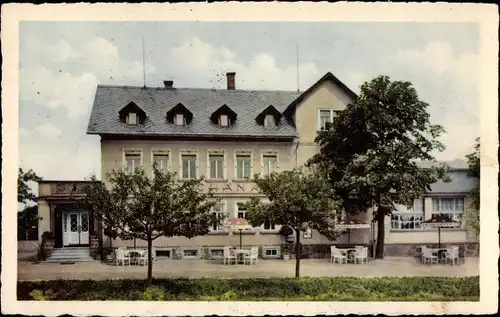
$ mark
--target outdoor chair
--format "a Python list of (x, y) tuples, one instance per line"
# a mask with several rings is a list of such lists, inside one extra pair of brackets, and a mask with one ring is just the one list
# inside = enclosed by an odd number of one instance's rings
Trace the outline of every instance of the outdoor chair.
[(367, 262), (368, 260), (368, 248), (364, 247), (360, 250), (357, 250), (354, 257), (354, 261), (356, 264), (359, 260), (360, 263)]
[(175, 254), (178, 260), (179, 259), (183, 259), (183, 253), (181, 249), (179, 248), (175, 248), (177, 249), (174, 249)]
[(254, 262), (257, 263), (258, 259), (258, 247), (252, 247), (250, 252), (249, 253), (245, 253), (244, 256), (243, 260), (245, 265), (247, 261), (248, 261), (250, 265)]
[(232, 259), (235, 264), (237, 260), (237, 256), (231, 251), (230, 247), (226, 246), (223, 250), (223, 264), (230, 264), (231, 262)]
[(139, 265), (144, 265), (144, 266), (148, 264), (148, 251), (143, 252), (145, 253), (139, 255), (137, 259), (138, 262), (136, 263)]
[(130, 265), (130, 257), (124, 253), (123, 249), (118, 248), (118, 249), (115, 250), (116, 265)]
[(432, 254), (431, 250), (430, 250), (426, 248), (426, 249), (423, 250), (423, 258), (424, 264), (427, 263), (433, 264), (434, 263), (438, 264), (438, 256)]
[(455, 264), (455, 260), (456, 260), (458, 264), (459, 260), (459, 248), (455, 246), (453, 246), (447, 250), (446, 255), (446, 263), (448, 263), (448, 261), (451, 261), (454, 266)]
[(424, 257), (424, 251), (427, 250), (427, 246), (423, 245), (421, 247), (421, 262), (423, 263), (425, 262)]
[(331, 257), (333, 261), (334, 264), (336, 262), (341, 263), (347, 263), (347, 256), (342, 254), (341, 251), (334, 246), (332, 246), (331, 249)]

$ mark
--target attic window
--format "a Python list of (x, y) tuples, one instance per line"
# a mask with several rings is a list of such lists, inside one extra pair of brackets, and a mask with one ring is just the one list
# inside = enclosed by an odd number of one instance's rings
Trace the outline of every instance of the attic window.
[(126, 123), (130, 125), (136, 125), (137, 123), (137, 114), (132, 112), (131, 112), (127, 115), (126, 119)]
[(273, 115), (272, 114), (268, 114), (265, 116), (264, 125), (265, 127), (274, 128), (276, 125), (275, 119)]
[(174, 120), (174, 124), (178, 126), (181, 126), (186, 125), (186, 121), (184, 115), (179, 113), (175, 115)]
[(221, 115), (219, 118), (219, 124), (221, 127), (225, 127), (229, 126), (229, 119), (227, 115)]

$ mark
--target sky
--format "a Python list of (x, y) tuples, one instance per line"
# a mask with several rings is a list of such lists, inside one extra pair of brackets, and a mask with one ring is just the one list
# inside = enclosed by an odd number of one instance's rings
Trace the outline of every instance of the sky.
[[(174, 80), (175, 87), (208, 88), (226, 88), (225, 71), (236, 71), (236, 89), (297, 90), (297, 49), (298, 45), (299, 88), (302, 92), (329, 71), (335, 75), (356, 93), (362, 83), (378, 75), (388, 75), (393, 80), (403, 80), (412, 82), (421, 99), (429, 103), (432, 123), (442, 125), (447, 132), (441, 139), (447, 148), (444, 152), (435, 154), (438, 160), (462, 159), (471, 151), (475, 139), (479, 134), (479, 99), (477, 94), (479, 34), (479, 26), (473, 23), (368, 23), (348, 22), (297, 23), (275, 22), (265, 23), (241, 22), (20, 22), (19, 164), (22, 169), (32, 169), (46, 180), (82, 180), (95, 173), (100, 178), (100, 136), (85, 135), (97, 84), (132, 85), (142, 86), (145, 68), (146, 86), (163, 86), (163, 80)], [(144, 39), (145, 65), (143, 69), (142, 43)]]

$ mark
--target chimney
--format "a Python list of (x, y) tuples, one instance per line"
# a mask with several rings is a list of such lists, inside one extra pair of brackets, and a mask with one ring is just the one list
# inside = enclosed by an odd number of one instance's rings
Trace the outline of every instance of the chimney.
[(173, 83), (175, 83), (171, 80), (165, 80), (164, 83), (164, 87), (167, 88), (173, 88)]
[(227, 79), (227, 90), (235, 90), (235, 72), (228, 72), (226, 73)]

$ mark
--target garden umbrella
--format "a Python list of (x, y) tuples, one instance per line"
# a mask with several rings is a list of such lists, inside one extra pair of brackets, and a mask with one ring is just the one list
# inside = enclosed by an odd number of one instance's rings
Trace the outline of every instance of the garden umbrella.
[(454, 220), (449, 216), (445, 214), (434, 214), (431, 218), (421, 223), (425, 227), (436, 228), (437, 226), (438, 230), (438, 246), (440, 249), (441, 245), (440, 229), (444, 227), (445, 228), (451, 228), (460, 226), (460, 223)]
[(234, 232), (234, 230), (239, 230), (240, 240), (239, 239), (240, 245), (240, 250), (242, 247), (242, 231), (245, 230), (251, 229), (252, 227), (248, 222), (246, 219), (240, 218), (229, 218), (227, 222), (227, 227), (231, 228)]
[(348, 232), (348, 243), (350, 243), (350, 231), (351, 229), (370, 228), (370, 225), (360, 220), (354, 219), (347, 217), (346, 218), (338, 222), (335, 226), (337, 228), (342, 229), (346, 229)]

